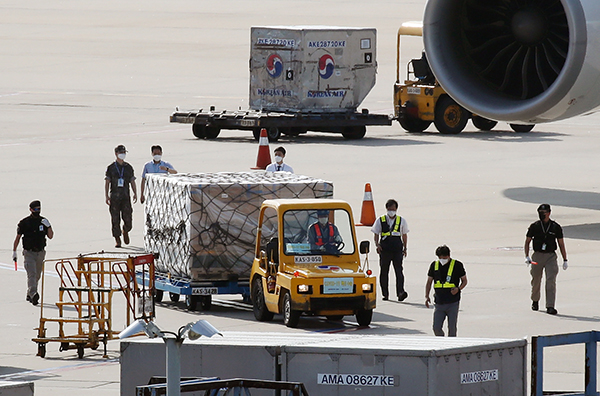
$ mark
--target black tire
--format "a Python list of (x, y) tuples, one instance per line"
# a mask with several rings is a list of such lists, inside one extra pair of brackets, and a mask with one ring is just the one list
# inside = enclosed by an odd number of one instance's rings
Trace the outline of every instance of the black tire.
[(356, 318), (359, 325), (359, 326), (364, 327), (369, 326), (372, 320), (373, 309), (369, 310), (368, 310), (360, 309), (356, 314)]
[(77, 354), (79, 359), (82, 359), (84, 356), (84, 344), (77, 344)]
[(509, 124), (511, 128), (513, 131), (521, 133), (526, 133), (531, 131), (534, 127), (534, 125), (530, 125), (514, 124)]
[(164, 294), (163, 290), (155, 290), (154, 297), (154, 299), (155, 303), (159, 303), (162, 302), (164, 295)]
[(254, 315), (257, 320), (262, 322), (269, 321), (273, 319), (274, 314), (267, 309), (265, 302), (264, 295), (264, 291), (262, 285), (262, 280), (260, 277), (256, 277), (253, 282), (252, 289), (252, 299), (253, 309)]
[(176, 293), (170, 292), (169, 291), (169, 295), (171, 302), (176, 303), (180, 301), (180, 295)]
[(202, 124), (194, 124), (193, 123), (192, 128), (193, 135), (199, 139), (204, 139), (206, 136), (206, 126)]
[(402, 128), (408, 132), (422, 132), (428, 128), (431, 124), (431, 121), (426, 121), (415, 118), (409, 117), (398, 119), (398, 121)]
[(436, 127), (441, 134), (458, 134), (463, 131), (468, 121), (468, 114), (466, 110), (447, 95), (441, 95), (435, 106), (434, 119), (434, 123)]
[(39, 343), (38, 346), (38, 351), (37, 356), (44, 358), (46, 354), (46, 344), (44, 343)]
[(493, 129), (497, 124), (497, 121), (490, 120), (479, 116), (473, 116), (472, 118), (472, 122), (475, 127), (480, 130), (485, 131), (489, 131)]
[(297, 328), (298, 324), (301, 313), (301, 311), (293, 310), (292, 307), (291, 297), (289, 291), (285, 291), (283, 298), (282, 305), (283, 321), (286, 326), (292, 328)]
[(208, 311), (211, 309), (212, 303), (212, 296), (210, 295), (206, 295), (208, 296), (201, 296), (200, 302), (201, 304), (201, 309), (204, 311)]
[(252, 131), (254, 139), (257, 141), (259, 141), (261, 132), (261, 128), (254, 128)]
[(186, 295), (185, 298), (186, 308), (190, 311), (196, 311), (199, 299), (199, 296), (193, 295)]
[(274, 142), (278, 141), (281, 135), (280, 129), (276, 127), (269, 127), (271, 128), (267, 128), (267, 134), (269, 142)]
[(220, 133), (220, 129), (216, 127), (206, 127), (205, 137), (210, 140), (215, 139), (217, 138)]
[(362, 139), (366, 134), (366, 126), (359, 126), (355, 127), (344, 127), (342, 131), (342, 134), (345, 139), (351, 140), (355, 140)]
[(343, 319), (344, 315), (327, 315), (326, 317), (328, 321), (341, 321)]

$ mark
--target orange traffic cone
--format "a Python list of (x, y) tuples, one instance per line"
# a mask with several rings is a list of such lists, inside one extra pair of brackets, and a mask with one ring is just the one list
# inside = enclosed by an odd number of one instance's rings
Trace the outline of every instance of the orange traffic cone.
[(370, 183), (366, 183), (364, 195), (361, 212), (361, 216), (360, 223), (356, 226), (372, 226), (376, 220), (372, 192)]
[(270, 152), (269, 147), (269, 143), (267, 133), (265, 128), (262, 127), (259, 140), (259, 147), (256, 166), (250, 169), (265, 169), (271, 162)]

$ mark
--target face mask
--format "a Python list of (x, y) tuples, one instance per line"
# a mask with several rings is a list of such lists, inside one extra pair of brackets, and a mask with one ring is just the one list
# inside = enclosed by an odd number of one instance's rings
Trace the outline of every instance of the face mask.
[(160, 161), (162, 157), (161, 155), (154, 155), (153, 157), (154, 161), (159, 162), (160, 162)]
[(389, 217), (395, 217), (396, 215), (396, 211), (388, 210), (387, 213)]
[(449, 261), (450, 260), (446, 258), (444, 259), (439, 259), (439, 261), (442, 265), (446, 265)]
[(328, 221), (328, 218), (326, 217), (319, 217), (318, 220), (321, 225), (326, 225)]
[(124, 153), (120, 153), (116, 156), (120, 159), (123, 160), (125, 160), (126, 156), (126, 154)]
[(539, 217), (539, 219), (543, 221), (544, 219), (545, 221), (546, 215), (547, 214), (540, 213), (538, 213)]
[(275, 156), (274, 158), (277, 163), (279, 163), (283, 161), (283, 157), (279, 156)]

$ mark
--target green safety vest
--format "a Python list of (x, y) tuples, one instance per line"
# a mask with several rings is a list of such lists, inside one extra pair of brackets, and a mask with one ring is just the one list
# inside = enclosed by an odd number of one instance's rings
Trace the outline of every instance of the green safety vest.
[[(382, 231), (381, 236), (384, 237), (390, 236), (393, 233), (398, 233), (401, 223), (401, 217), (397, 215), (397, 221), (395, 218), (395, 224), (392, 231), (388, 225), (388, 230), (389, 231), (385, 232)], [(387, 222), (386, 215), (382, 215), (381, 218), (382, 227)]]
[[(435, 285), (434, 283), (434, 288), (452, 288), (456, 287), (456, 285), (450, 282), (454, 267), (455, 261), (453, 258), (450, 262), (450, 266), (447, 274), (445, 283), (441, 284), (440, 280), (436, 280)], [(434, 271), (437, 272), (439, 271), (439, 267), (440, 263), (438, 259), (435, 263)]]

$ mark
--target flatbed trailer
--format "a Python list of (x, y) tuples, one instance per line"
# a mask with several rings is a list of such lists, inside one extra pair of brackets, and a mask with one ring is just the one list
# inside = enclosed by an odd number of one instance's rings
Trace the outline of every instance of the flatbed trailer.
[[(199, 307), (203, 310), (210, 310), (212, 302), (212, 295), (229, 294), (241, 294), (245, 302), (250, 303), (250, 293), (249, 280), (229, 280), (207, 281), (192, 281), (188, 279), (173, 277), (165, 273), (155, 271), (154, 278), (155, 293), (154, 298), (154, 302), (161, 302), (163, 298), (164, 293), (169, 293), (170, 300), (175, 303), (179, 301), (182, 295), (185, 299), (186, 306), (190, 311), (194, 311)], [(150, 284), (147, 273), (139, 272), (135, 275), (139, 284), (147, 285)]]
[(296, 136), (310, 131), (340, 133), (347, 139), (362, 139), (366, 133), (366, 125), (391, 125), (393, 116), (383, 114), (370, 114), (368, 110), (342, 112), (338, 111), (324, 112), (316, 112), (298, 111), (282, 112), (247, 110), (230, 111), (226, 110), (216, 111), (213, 105), (208, 111), (199, 110), (186, 112), (176, 111), (170, 117), (170, 122), (192, 124), (192, 132), (198, 139), (216, 139), (222, 129), (241, 130), (251, 130), (255, 139), (259, 140), (261, 128), (265, 128), (270, 142), (277, 141), (281, 135)]

